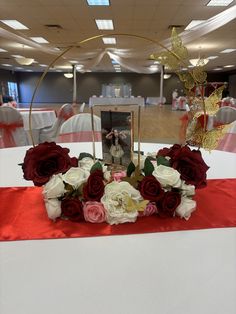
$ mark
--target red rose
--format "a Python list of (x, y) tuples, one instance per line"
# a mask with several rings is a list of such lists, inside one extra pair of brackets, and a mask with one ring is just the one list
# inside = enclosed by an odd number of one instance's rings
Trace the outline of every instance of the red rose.
[(26, 153), (22, 167), (24, 174), (24, 179), (28, 180), (32, 180), (36, 186), (41, 186), (49, 181), (50, 177), (54, 174), (63, 173), (67, 171), (71, 166), (71, 159), (69, 155), (69, 149), (61, 147), (54, 142), (46, 142), (38, 145), (34, 147), (29, 149)]
[(103, 177), (103, 173), (101, 170), (97, 170), (93, 172), (92, 172), (89, 177), (86, 184), (83, 189), (83, 195), (85, 200), (88, 201), (95, 201), (99, 202), (104, 193), (104, 186)]
[(162, 198), (157, 202), (158, 214), (162, 217), (173, 217), (176, 209), (179, 205), (181, 201), (181, 195), (177, 192), (167, 191), (169, 192), (165, 192)]
[(82, 221), (84, 220), (83, 211), (83, 207), (82, 203), (79, 199), (75, 198), (70, 198), (72, 199), (65, 199), (61, 201), (61, 205), (62, 215), (68, 218), (69, 220), (74, 221)]
[(209, 168), (205, 163), (199, 150), (192, 150), (187, 146), (183, 146), (179, 151), (175, 153), (171, 159), (171, 163), (172, 167), (178, 171), (181, 175), (181, 179), (184, 180), (188, 184), (194, 185), (196, 188), (200, 188), (206, 186), (206, 173)]
[(181, 149), (181, 145), (177, 144), (174, 144), (173, 146), (169, 148), (165, 147), (166, 148), (160, 149), (157, 153), (157, 158), (158, 156), (167, 157), (165, 156), (171, 157), (177, 152)]
[(139, 189), (140, 193), (144, 199), (152, 201), (156, 201), (160, 199), (162, 196), (164, 192), (161, 187), (160, 183), (158, 182), (154, 176), (150, 175), (151, 176), (145, 176), (141, 182), (139, 184)]

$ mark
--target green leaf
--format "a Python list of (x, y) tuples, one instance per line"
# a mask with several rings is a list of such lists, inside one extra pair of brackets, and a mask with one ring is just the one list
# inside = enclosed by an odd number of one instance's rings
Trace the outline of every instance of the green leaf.
[(135, 170), (135, 166), (133, 162), (131, 161), (128, 166), (127, 169), (127, 177), (130, 177), (131, 175)]
[(80, 153), (78, 160), (82, 160), (83, 158), (88, 157), (93, 159), (93, 156), (90, 154), (85, 152), (81, 152), (83, 153)]
[(154, 170), (154, 167), (152, 163), (149, 158), (146, 158), (144, 164), (144, 169), (143, 169), (145, 176), (153, 175), (152, 174)]
[(102, 171), (103, 170), (102, 166), (100, 162), (97, 162), (91, 167), (90, 172), (91, 173), (97, 170), (101, 170)]
[(170, 163), (169, 160), (168, 160), (164, 157), (162, 156), (158, 156), (157, 159), (157, 165), (162, 165), (170, 167)]

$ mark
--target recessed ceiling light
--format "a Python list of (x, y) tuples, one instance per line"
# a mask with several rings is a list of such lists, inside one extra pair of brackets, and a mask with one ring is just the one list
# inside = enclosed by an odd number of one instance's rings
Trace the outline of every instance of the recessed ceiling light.
[(154, 61), (155, 66), (156, 65), (161, 63), (158, 61)]
[(107, 38), (102, 38), (102, 39), (105, 45), (106, 44), (116, 44), (116, 38), (112, 37), (105, 37)]
[(29, 69), (25, 70), (28, 72), (33, 72), (33, 70)]
[(218, 56), (211, 56), (207, 57), (207, 59), (212, 60), (218, 58)]
[(13, 65), (7, 64), (2, 64), (2, 65), (8, 67)]
[(200, 24), (206, 20), (193, 20), (186, 26), (185, 30), (189, 30)]
[(88, 5), (93, 6), (109, 6), (110, 4), (109, 0), (87, 0)]
[(47, 65), (43, 64), (39, 64), (39, 66), (43, 67), (47, 67)]
[(32, 40), (38, 43), (49, 43), (47, 40), (42, 37), (30, 37)]
[(221, 53), (230, 53), (234, 51), (236, 51), (236, 49), (226, 49), (220, 52)]
[(7, 50), (0, 48), (0, 52), (7, 52)]
[(16, 70), (20, 70), (24, 68), (21, 67), (15, 67)]
[(79, 62), (75, 60), (73, 60), (68, 61), (72, 64), (77, 64)]
[(231, 68), (235, 66), (236, 65), (225, 65), (224, 68)]
[(220, 67), (215, 68), (213, 70), (215, 71), (219, 71), (223, 69)]
[(111, 20), (95, 19), (95, 21), (99, 30), (112, 30), (114, 29), (113, 22), (112, 20)]
[(233, 0), (212, 0), (208, 2), (207, 5), (208, 6), (228, 6), (231, 2), (232, 4)]
[(187, 70), (187, 68), (183, 68), (180, 70), (185, 71)]
[(14, 29), (19, 30), (21, 30), (30, 29), (24, 25), (23, 24), (16, 20), (1, 20), (1, 22)]

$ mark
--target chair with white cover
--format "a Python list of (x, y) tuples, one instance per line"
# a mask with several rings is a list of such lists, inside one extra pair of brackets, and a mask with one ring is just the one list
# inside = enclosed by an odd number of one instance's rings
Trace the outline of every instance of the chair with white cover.
[(40, 143), (45, 142), (54, 142), (59, 134), (60, 128), (63, 123), (74, 115), (74, 111), (73, 106), (72, 104), (64, 104), (59, 110), (56, 121), (54, 123), (51, 127), (47, 127), (43, 129), (40, 130), (39, 139), (39, 141)]
[(28, 145), (28, 139), (26, 131), (24, 130), (23, 121), (21, 114), (14, 108), (7, 106), (2, 106), (4, 107), (0, 107), (0, 147), (3, 148), (7, 147), (24, 146)]
[(217, 126), (221, 125), (230, 124), (229, 128), (228, 128), (227, 132), (221, 140), (220, 140), (216, 149), (219, 150), (227, 151), (232, 152), (236, 152), (236, 108), (230, 107), (226, 106), (228, 107), (221, 107), (216, 114), (214, 118), (214, 125)]
[(217, 150), (232, 152), (236, 153), (236, 121), (232, 123), (232, 124), (227, 131), (227, 132), (221, 140), (220, 140), (216, 149)]
[(236, 108), (227, 106), (219, 108), (219, 109), (215, 115), (214, 119), (214, 123), (218, 125), (224, 124), (228, 124), (233, 122), (236, 121)]
[[(81, 113), (76, 115), (75, 115), (62, 124), (60, 131), (60, 135), (58, 137), (57, 142), (88, 142), (93, 140), (92, 127), (91, 118), (91, 114), (89, 113)], [(93, 115), (94, 125), (94, 129), (95, 141), (101, 141), (101, 118), (95, 115)]]

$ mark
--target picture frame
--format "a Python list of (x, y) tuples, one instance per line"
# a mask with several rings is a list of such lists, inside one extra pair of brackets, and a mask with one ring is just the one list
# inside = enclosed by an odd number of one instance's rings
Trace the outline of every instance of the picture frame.
[(134, 134), (133, 130), (134, 128), (134, 115), (133, 111), (102, 110), (101, 111), (102, 149), (103, 155), (103, 159), (106, 164), (113, 164), (123, 166), (127, 166), (133, 158), (133, 154)]

